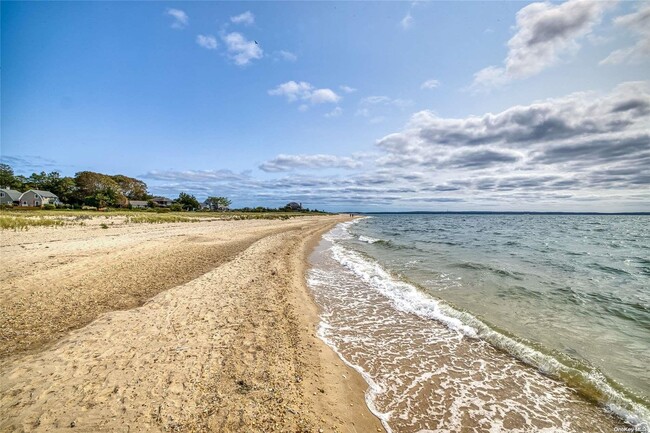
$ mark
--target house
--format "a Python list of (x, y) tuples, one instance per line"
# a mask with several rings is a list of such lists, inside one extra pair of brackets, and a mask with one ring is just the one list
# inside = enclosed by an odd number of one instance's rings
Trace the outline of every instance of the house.
[(151, 198), (151, 202), (152, 200), (156, 206), (161, 207), (169, 207), (172, 205), (173, 201), (170, 199), (165, 197), (159, 196)]
[(36, 190), (29, 190), (24, 193), (20, 196), (19, 201), (21, 206), (40, 207), (47, 205), (55, 205), (60, 204), (58, 197), (54, 194), (48, 191)]
[(20, 191), (9, 189), (0, 189), (0, 205), (19, 205), (20, 201), (19, 200), (22, 194)]
[(148, 201), (136, 200), (129, 200), (129, 204), (132, 208), (137, 209), (143, 209), (148, 207)]
[(302, 205), (301, 203), (291, 202), (285, 206), (285, 208), (293, 211), (298, 210), (302, 210)]

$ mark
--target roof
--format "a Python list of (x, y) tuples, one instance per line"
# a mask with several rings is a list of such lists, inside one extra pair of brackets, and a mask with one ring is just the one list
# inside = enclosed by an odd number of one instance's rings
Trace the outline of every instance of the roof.
[(30, 190), (26, 192), (28, 192), (31, 191), (39, 195), (44, 198), (58, 198), (56, 195), (48, 191), (38, 190)]
[(170, 199), (165, 197), (159, 196), (157, 196), (152, 198), (153, 201), (173, 201)]
[(146, 206), (148, 203), (148, 201), (138, 200), (129, 200), (129, 202), (131, 205), (142, 206)]
[(16, 190), (8, 189), (0, 189), (0, 191), (4, 192), (6, 194), (14, 201), (20, 200), (19, 199), (22, 194), (22, 192)]

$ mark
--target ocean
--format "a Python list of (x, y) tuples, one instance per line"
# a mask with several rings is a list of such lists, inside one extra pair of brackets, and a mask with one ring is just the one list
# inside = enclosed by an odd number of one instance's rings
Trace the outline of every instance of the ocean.
[(650, 431), (650, 216), (594, 215), (401, 214), (366, 217), (341, 224), (326, 235), (312, 255), (308, 283), (322, 312), (319, 335), (348, 364), (361, 373), (370, 386), (365, 398), (370, 409), (381, 419), (388, 432), (522, 431), (575, 432)]

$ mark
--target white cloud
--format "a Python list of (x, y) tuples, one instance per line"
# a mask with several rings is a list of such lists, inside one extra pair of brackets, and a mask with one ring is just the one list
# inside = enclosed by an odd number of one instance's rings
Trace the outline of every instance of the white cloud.
[(284, 50), (280, 50), (278, 53), (279, 57), (286, 61), (293, 62), (297, 61), (298, 58), (297, 55), (289, 51)]
[(267, 172), (280, 172), (309, 168), (313, 169), (334, 168), (340, 168), (351, 169), (358, 168), (363, 164), (355, 158), (323, 154), (304, 155), (306, 154), (292, 155), (281, 154), (271, 160), (267, 161), (260, 165), (260, 169)]
[(260, 59), (263, 55), (263, 51), (256, 42), (247, 40), (241, 33), (233, 32), (221, 37), (222, 38), (227, 47), (230, 57), (237, 65), (242, 66), (248, 65), (253, 59)]
[(421, 88), (422, 89), (435, 89), (435, 88), (439, 87), (440, 83), (438, 80), (434, 79), (429, 79), (422, 83)]
[(301, 82), (289, 81), (279, 85), (274, 89), (268, 91), (269, 95), (276, 96), (285, 96), (289, 102), (293, 102), (299, 99), (307, 99), (313, 87), (310, 83), (305, 82)]
[(328, 88), (316, 88), (309, 83), (304, 81), (298, 82), (294, 81), (290, 81), (281, 84), (268, 91), (269, 95), (274, 96), (285, 96), (288, 102), (294, 102), (299, 100), (307, 102), (313, 105), (327, 103), (338, 103), (342, 98), (332, 90)]
[(504, 165), (510, 166), (509, 171), (524, 170), (561, 174), (582, 171), (596, 173), (619, 164), (632, 170), (633, 174), (639, 174), (639, 169), (634, 169), (634, 165), (650, 163), (650, 136), (647, 129), (650, 119), (650, 82), (631, 82), (620, 85), (607, 95), (601, 96), (588, 92), (571, 94), (563, 98), (548, 99), (525, 106), (515, 106), (499, 113), (461, 118), (440, 118), (428, 110), (415, 113), (404, 131), (386, 136), (377, 145), (388, 153), (380, 162), (389, 166), (409, 167), (420, 166), (439, 169), (452, 168), (484, 169)]
[(196, 38), (196, 43), (202, 47), (207, 49), (212, 50), (216, 49), (218, 46), (217, 40), (214, 36), (210, 35), (203, 35), (199, 34)]
[(338, 87), (344, 92), (347, 93), (352, 93), (357, 91), (357, 89), (346, 85), (342, 85)]
[(336, 117), (340, 117), (343, 112), (343, 110), (339, 107), (335, 107), (333, 110), (328, 113), (325, 114), (325, 117), (331, 118)]
[(309, 99), (313, 104), (330, 103), (336, 103), (342, 98), (330, 89), (326, 88), (322, 89), (316, 89), (312, 91), (310, 97), (309, 95)]
[(645, 3), (641, 2), (636, 12), (618, 17), (614, 20), (614, 24), (619, 27), (629, 30), (637, 34), (639, 39), (637, 43), (633, 46), (616, 50), (611, 53), (599, 63), (602, 65), (609, 64), (634, 63), (639, 63), (643, 61), (647, 61), (650, 57), (650, 3)]
[(178, 9), (168, 8), (165, 13), (173, 18), (173, 23), (172, 21), (171, 27), (175, 29), (182, 29), (186, 27), (189, 23), (189, 18), (187, 14), (183, 11)]
[(472, 88), (476, 91), (502, 85), (512, 80), (525, 78), (537, 74), (546, 68), (556, 63), (561, 56), (576, 51), (579, 47), (577, 41), (591, 32), (594, 26), (599, 23), (605, 10), (612, 6), (613, 2), (582, 0), (570, 0), (560, 4), (545, 2), (532, 3), (523, 8), (517, 13), (515, 34), (508, 42), (509, 51), (502, 67), (490, 66), (475, 73)]
[(414, 21), (414, 20), (410, 12), (408, 12), (402, 19), (400, 22), (400, 26), (405, 30), (409, 29), (412, 25)]
[(230, 18), (231, 22), (235, 23), (236, 24), (242, 24), (247, 26), (250, 25), (254, 24), (255, 20), (254, 15), (249, 11), (247, 11), (239, 15)]

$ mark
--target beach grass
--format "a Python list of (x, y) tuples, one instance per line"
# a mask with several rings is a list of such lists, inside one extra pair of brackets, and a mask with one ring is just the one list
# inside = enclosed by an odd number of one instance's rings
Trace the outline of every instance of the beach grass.
[(110, 224), (153, 224), (176, 223), (189, 223), (207, 221), (253, 220), (287, 220), (291, 218), (308, 216), (316, 213), (281, 212), (164, 212), (149, 210), (139, 210), (113, 209), (105, 211), (87, 210), (50, 210), (22, 209), (4, 209), (0, 214), (0, 230), (27, 230), (31, 227), (54, 227), (68, 225), (84, 225), (100, 218), (114, 220)]
[(128, 223), (137, 223), (135, 224), (144, 223), (158, 224), (165, 223), (190, 222), (199, 222), (207, 219), (208, 218), (194, 217), (190, 217), (173, 214), (143, 214), (131, 216), (127, 214), (126, 221)]
[(27, 230), (31, 227), (52, 227), (65, 225), (64, 221), (57, 219), (26, 217), (18, 217), (16, 216), (0, 215), (0, 230), (12, 230), (16, 231), (21, 230)]

